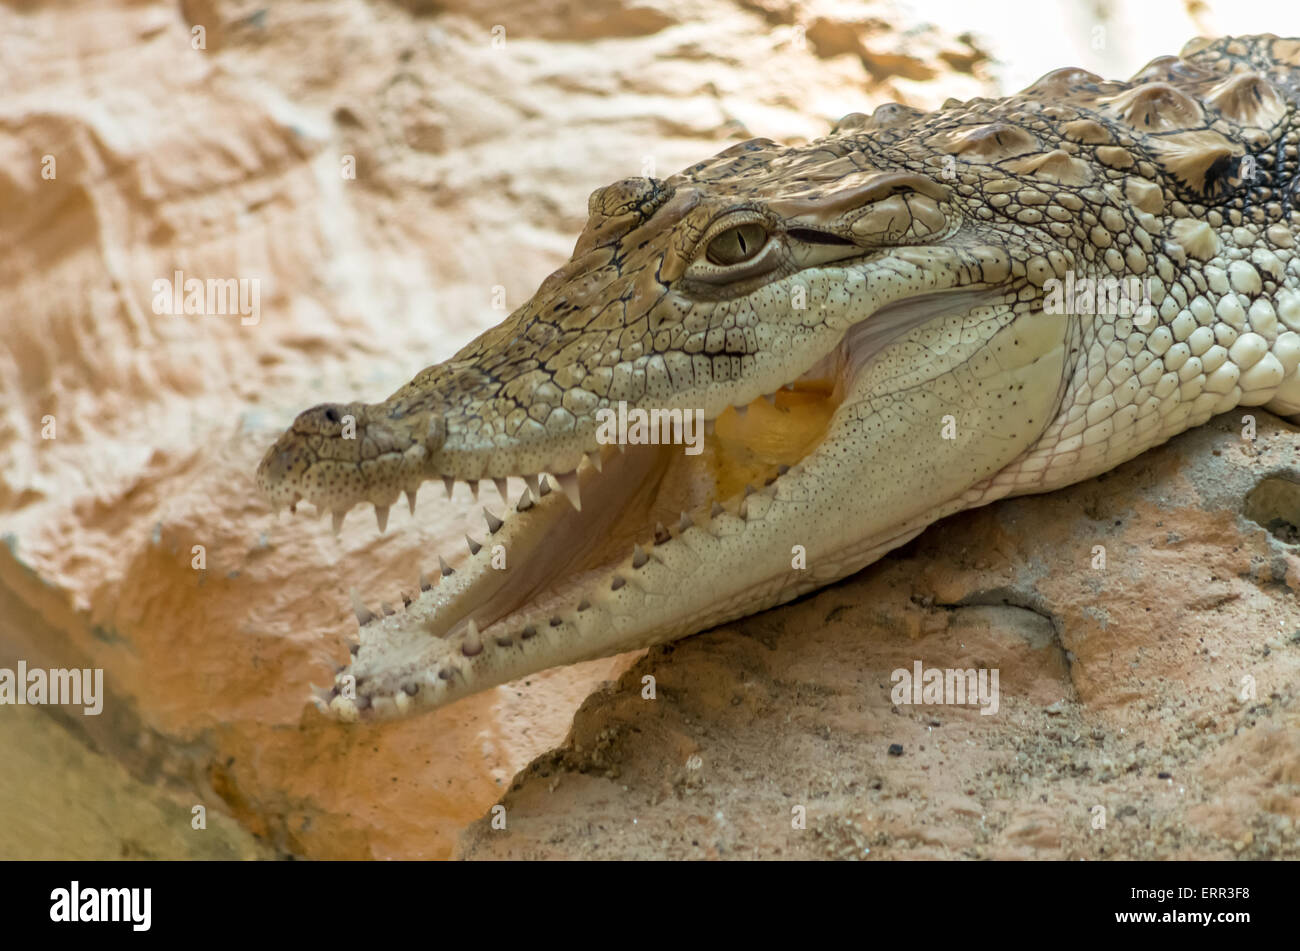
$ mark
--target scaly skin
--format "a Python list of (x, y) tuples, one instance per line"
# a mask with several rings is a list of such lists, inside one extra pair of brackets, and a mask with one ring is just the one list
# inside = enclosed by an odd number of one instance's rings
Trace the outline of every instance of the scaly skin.
[[(316, 702), (345, 721), (426, 709), (545, 668), (660, 643), (775, 605), (857, 571), (943, 516), (1010, 495), (1046, 491), (1096, 475), (1233, 406), (1264, 406), (1284, 416), (1300, 415), (1300, 261), (1295, 251), (1300, 41), (1268, 36), (1190, 43), (1180, 56), (1159, 58), (1128, 82), (1107, 82), (1081, 70), (1058, 70), (1014, 97), (949, 104), (929, 115), (895, 105), (845, 118), (827, 138), (793, 148), (755, 139), (665, 180), (629, 179), (596, 191), (572, 258), (508, 319), (378, 404), (322, 405), (302, 413), (261, 462), (258, 483), (276, 508), (304, 499), (340, 518), (355, 503), (372, 502), (383, 528), (389, 504), (429, 479), (471, 481), (526, 476), (531, 486), (504, 523), (488, 512), (488, 537), (455, 572), (445, 564), (403, 611), (379, 617), (358, 606), (361, 635), (354, 662)], [(712, 424), (703, 455), (687, 456), (680, 447), (598, 445), (596, 411), (624, 400), (630, 408), (699, 409)], [(1147, 280), (1154, 315), (1057, 313), (1050, 294), (1069, 271), (1079, 280), (1113, 277)]]

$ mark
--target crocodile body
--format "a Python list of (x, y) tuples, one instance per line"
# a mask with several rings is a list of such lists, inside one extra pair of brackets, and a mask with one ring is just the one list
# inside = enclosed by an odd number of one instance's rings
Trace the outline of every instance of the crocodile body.
[[(276, 509), (305, 500), (336, 515), (369, 501), (383, 529), (389, 505), (427, 481), (494, 481), (509, 509), (485, 510), (486, 532), (455, 569), (439, 557), (404, 610), (379, 616), (358, 604), (361, 633), (352, 664), (316, 702), (344, 721), (424, 710), (545, 668), (661, 643), (783, 602), (855, 572), (944, 516), (1010, 495), (1047, 491), (1094, 476), (1222, 412), (1244, 405), (1300, 417), (1300, 255), (1296, 255), (1300, 86), (1300, 40), (1264, 36), (1194, 42), (1121, 83), (1062, 68), (1010, 98), (953, 102), (930, 114), (891, 104), (843, 119), (826, 138), (791, 148), (760, 139), (740, 144), (665, 180), (631, 178), (595, 191), (572, 258), (507, 319), (379, 403), (324, 404), (305, 411), (265, 455), (257, 481)], [(696, 455), (677, 445), (604, 445), (601, 425), (621, 409), (698, 412), (708, 430)], [(1092, 289), (1116, 284), (1145, 294), (1136, 312), (1111, 290), (1099, 309)]]

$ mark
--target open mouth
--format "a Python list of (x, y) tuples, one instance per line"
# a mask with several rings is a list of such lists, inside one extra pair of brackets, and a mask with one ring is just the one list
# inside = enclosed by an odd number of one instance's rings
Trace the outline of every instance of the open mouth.
[[(676, 541), (744, 530), (755, 495), (774, 493), (785, 482), (797, 487), (802, 464), (816, 453), (833, 427), (838, 409), (854, 399), (875, 357), (900, 336), (931, 320), (995, 302), (1002, 292), (976, 287), (919, 295), (884, 307), (850, 327), (837, 346), (801, 375), (747, 405), (730, 408), (710, 420), (686, 407), (657, 429), (659, 444), (650, 443), (629, 412), (626, 444), (597, 441), (577, 470), (557, 476), (536, 474), (510, 480), (495, 479), (510, 509), (484, 505), (485, 533), (469, 539), (470, 560), (454, 569), (440, 558), (438, 569), (420, 577), (421, 592), (397, 612), (377, 612), (355, 603), (362, 634), (352, 669), (341, 671), (333, 688), (316, 695), (318, 704), (348, 718), (376, 708), (375, 713), (402, 712), (430, 687), (449, 686), (485, 653), (524, 648), (537, 637), (563, 638), (606, 593), (640, 583), (644, 568)], [(589, 657), (608, 655), (637, 645), (605, 641)], [(338, 699), (354, 677), (355, 698)]]
[(484, 572), (481, 584), (461, 595), (454, 614), (448, 611), (430, 633), (456, 636), (473, 620), (479, 632), (512, 630), (511, 617), (525, 607), (529, 617), (583, 610), (580, 594), (606, 576), (616, 585), (620, 566), (634, 571), (652, 557), (653, 549), (686, 531), (706, 525), (724, 511), (743, 517), (746, 497), (780, 478), (818, 446), (844, 393), (838, 366), (829, 361), (769, 396), (706, 421), (699, 414), (698, 453), (690, 454), (682, 443), (601, 445), (573, 474), (558, 479), (554, 476), (532, 476), (508, 518), (500, 519), (485, 506), (488, 533), (481, 540), (490, 549), (511, 522), (528, 523), (510, 534), (504, 553), (510, 570)]

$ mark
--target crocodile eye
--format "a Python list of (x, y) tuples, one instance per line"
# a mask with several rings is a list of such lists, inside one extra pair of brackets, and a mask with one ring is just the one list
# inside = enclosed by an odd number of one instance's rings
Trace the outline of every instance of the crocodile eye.
[(751, 259), (763, 248), (767, 240), (768, 233), (762, 225), (755, 223), (747, 223), (729, 229), (719, 234), (710, 241), (706, 250), (706, 257), (709, 262), (721, 266), (729, 266), (739, 264)]

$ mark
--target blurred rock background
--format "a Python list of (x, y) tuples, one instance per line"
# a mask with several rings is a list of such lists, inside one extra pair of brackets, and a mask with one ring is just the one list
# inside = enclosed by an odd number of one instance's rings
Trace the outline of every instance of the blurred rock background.
[[(107, 698), (98, 718), (67, 709), (0, 707), (0, 857), (451, 857), (460, 836), (537, 756), (548, 782), (521, 777), (530, 820), (509, 841), (469, 829), (461, 854), (530, 853), (582, 854), (556, 830), (591, 805), (549, 796), (551, 761), (590, 765), (611, 683), (638, 658), (616, 658), (540, 675), (404, 723), (339, 729), (303, 706), (309, 682), (328, 683), (353, 626), (347, 591), (392, 602), (440, 552), (456, 561), (470, 507), (426, 494), (413, 521), (399, 512), (386, 536), (355, 514), (337, 541), (325, 523), (273, 520), (251, 485), (259, 454), (297, 411), (323, 399), (378, 399), (485, 328), (519, 304), (569, 254), (592, 189), (627, 175), (666, 174), (756, 134), (794, 143), (824, 134), (837, 117), (894, 99), (928, 109), (948, 98), (1002, 94), (1066, 64), (1124, 77), (1198, 33), (1300, 32), (1297, 14), (1264, 4), (1174, 3), (785, 2), (781, 0), (364, 0), (7, 2), (0, 7), (0, 667), (103, 667)], [(1162, 635), (1226, 631), (1216, 667), (1191, 669), (1170, 643), (1160, 673), (1215, 693), (1247, 662), (1277, 689), (1249, 726), (1257, 740), (1192, 756), (1207, 833), (1187, 846), (1201, 854), (1277, 854), (1282, 820), (1297, 817), (1295, 548), (1224, 505), (1218, 515), (1200, 515), (1205, 493), (1186, 491), (1167, 531), (1181, 536), (1217, 517), (1202, 559), (1226, 545), (1257, 552), (1270, 573), (1234, 575), (1241, 591), (1189, 629), (1167, 620), (1127, 630), (1106, 664), (1136, 663)], [(852, 647), (863, 678), (890, 669), (893, 637), (931, 632), (933, 609), (877, 587), (908, 558), (954, 599), (989, 589), (932, 548), (954, 530), (985, 547), (984, 520), (1023, 515), (983, 557), (995, 567), (1049, 515), (1087, 541), (1059, 500), (1019, 500), (938, 528), (850, 585), (744, 623), (796, 659), (811, 644), (805, 683), (770, 709), (791, 710), (817, 692), (866, 689), (830, 683), (815, 647)], [(882, 833), (843, 802), (820, 817), (826, 836), (786, 846), (786, 855), (867, 836), (885, 856), (1031, 847), (1060, 855), (1078, 847), (1061, 818), (1020, 814), (1044, 794), (1064, 795), (1055, 773), (1030, 770), (1013, 790), (941, 789), (924, 808), (948, 818), (1010, 802), (992, 839)], [(775, 839), (675, 836), (722, 810), (698, 808), (708, 771), (676, 779), (698, 738), (662, 733), (608, 761), (640, 758), (633, 790), (626, 777), (594, 790), (614, 823), (644, 802), (695, 802), (638, 829), (634, 853), (691, 849), (769, 854)], [(1060, 645), (1027, 648), (984, 616), (985, 634), (1023, 656), (1027, 681), (1069, 703), (1081, 731), (1133, 709), (1136, 697), (1063, 672)], [(859, 788), (881, 772), (813, 744), (780, 764), (739, 766), (756, 810), (787, 804), (769, 796), (802, 775), (800, 796)], [(153, 281), (185, 274), (259, 279), (259, 319), (155, 315)], [(729, 704), (741, 666), (704, 674), (726, 631), (674, 648), (705, 709)], [(1015, 729), (1004, 724), (950, 744), (930, 780), (1011, 755)], [(880, 606), (835, 627), (809, 608), (845, 600), (857, 584)], [(1040, 577), (1070, 578), (1080, 555), (1042, 550)], [(748, 724), (747, 741), (772, 746), (790, 720), (777, 715)], [(866, 756), (885, 741), (866, 718), (851, 727)], [(1279, 426), (1269, 445), (1283, 465), (1296, 437)], [(1139, 715), (1129, 729), (1152, 729), (1147, 756), (1166, 736)], [(1232, 798), (1217, 792), (1214, 775), (1236, 777)], [(847, 713), (817, 730), (855, 723)], [(208, 828), (191, 828), (201, 804)]]

